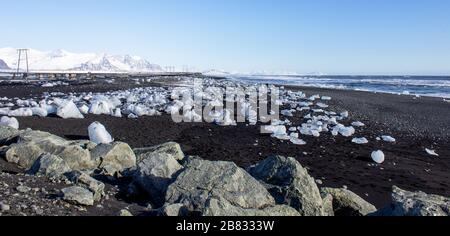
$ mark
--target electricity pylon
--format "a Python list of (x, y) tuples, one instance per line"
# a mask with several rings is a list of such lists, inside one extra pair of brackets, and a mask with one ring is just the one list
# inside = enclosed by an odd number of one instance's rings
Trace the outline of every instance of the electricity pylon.
[[(29, 49), (25, 49), (21, 48), (23, 49), (17, 49), (18, 56), (18, 60), (16, 73), (14, 73), (13, 78), (13, 80), (16, 76), (16, 75), (20, 74), (20, 66), (22, 61), (25, 61), (26, 65), (26, 69), (24, 73), (23, 74), (23, 78), (27, 79), (27, 75), (29, 72), (29, 68), (28, 53)], [(24, 54), (25, 58), (22, 58), (22, 54)]]

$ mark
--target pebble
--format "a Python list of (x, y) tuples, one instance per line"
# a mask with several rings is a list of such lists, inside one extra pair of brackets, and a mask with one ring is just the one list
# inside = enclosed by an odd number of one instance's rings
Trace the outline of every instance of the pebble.
[(0, 202), (0, 209), (2, 212), (9, 211), (10, 210), (10, 206), (4, 203)]
[(33, 205), (32, 208), (34, 212), (38, 215), (43, 215), (44, 213), (43, 209), (42, 209), (35, 205)]
[(22, 186), (18, 186), (16, 189), (17, 191), (23, 193), (27, 193), (31, 191), (31, 188), (26, 186), (20, 185)]

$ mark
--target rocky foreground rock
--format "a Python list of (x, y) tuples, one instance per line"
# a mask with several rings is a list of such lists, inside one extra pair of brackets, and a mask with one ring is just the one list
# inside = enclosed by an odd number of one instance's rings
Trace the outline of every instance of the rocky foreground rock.
[(392, 203), (388, 206), (373, 214), (373, 216), (450, 216), (450, 198), (445, 197), (441, 196), (428, 194), (421, 192), (412, 192), (404, 190), (394, 186), (392, 196)]
[(363, 199), (354, 193), (346, 189), (326, 188), (322, 188), (322, 193), (326, 195), (330, 195), (331, 197), (335, 216), (365, 216), (378, 210), (374, 206)]
[[(417, 192), (410, 192), (394, 187), (392, 198), (392, 204), (378, 211), (375, 207), (354, 193), (346, 189), (319, 188), (306, 169), (294, 158), (279, 156), (272, 156), (245, 170), (231, 162), (203, 160), (199, 157), (185, 156), (179, 144), (171, 142), (153, 147), (132, 150), (128, 144), (119, 142), (98, 145), (86, 140), (72, 141), (44, 132), (29, 130), (20, 131), (7, 127), (0, 127), (0, 154), (6, 161), (15, 164), (29, 174), (46, 178), (50, 181), (62, 181), (70, 186), (58, 189), (57, 198), (76, 207), (99, 207), (106, 197), (106, 183), (128, 182), (129, 186), (125, 191), (127, 196), (138, 196), (141, 202), (148, 202), (148, 213), (164, 216), (188, 216), (192, 215), (215, 216), (373, 216), (381, 215), (394, 216), (432, 216), (449, 215), (450, 203), (449, 198)], [(25, 196), (34, 191), (26, 186), (19, 185), (14, 191)], [(9, 211), (11, 207), (6, 197), (0, 204), (2, 213)], [(127, 216), (134, 214), (123, 208), (117, 214)], [(37, 207), (36, 212), (43, 214), (42, 208)]]
[(299, 211), (303, 216), (324, 216), (332, 214), (331, 212), (325, 212), (324, 204), (320, 194), (320, 191), (315, 181), (308, 173), (306, 169), (301, 166), (299, 162), (292, 158), (288, 158), (280, 156), (272, 156), (256, 165), (249, 168), (249, 173), (257, 179), (263, 182), (271, 193), (275, 198), (278, 204), (287, 204)]
[(30, 169), (37, 160), (44, 154), (48, 153), (57, 156), (66, 162), (69, 167), (74, 170), (87, 170), (96, 168), (96, 163), (91, 157), (90, 151), (78, 145), (75, 145), (68, 141), (62, 138), (45, 132), (29, 130), (21, 132), (16, 138), (18, 141), (9, 146), (5, 156), (7, 161), (18, 164), (21, 168)]

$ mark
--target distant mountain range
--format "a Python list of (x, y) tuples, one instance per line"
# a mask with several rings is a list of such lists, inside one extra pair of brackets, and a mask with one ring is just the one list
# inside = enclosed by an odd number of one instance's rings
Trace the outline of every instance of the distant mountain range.
[[(124, 55), (111, 55), (103, 53), (73, 53), (63, 50), (58, 50), (47, 52), (31, 49), (28, 52), (30, 70), (46, 70), (69, 71), (115, 72), (163, 72), (162, 67), (156, 64), (153, 64), (146, 60), (136, 56)], [(17, 50), (14, 48), (0, 48), (0, 69), (17, 68), (18, 58)], [(25, 62), (22, 62), (21, 66), (25, 67)]]
[(6, 63), (2, 60), (0, 58), (0, 69), (5, 70), (6, 70), (10, 69)]

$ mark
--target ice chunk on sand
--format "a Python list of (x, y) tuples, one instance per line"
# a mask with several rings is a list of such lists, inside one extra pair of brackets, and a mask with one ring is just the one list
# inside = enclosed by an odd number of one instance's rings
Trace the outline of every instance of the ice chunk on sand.
[(10, 111), (10, 109), (8, 108), (0, 108), (0, 115), (8, 115)]
[(57, 108), (56, 104), (48, 104), (47, 102), (43, 101), (39, 103), (41, 108), (46, 110), (47, 111), (47, 115), (50, 114), (56, 114), (57, 110)]
[(89, 112), (89, 107), (88, 106), (84, 104), (84, 106), (83, 104), (80, 108), (79, 106), (79, 109), (82, 114), (88, 114)]
[(434, 151), (436, 150), (425, 149), (427, 153), (428, 154), (434, 156), (440, 156)]
[(384, 153), (380, 150), (372, 152), (371, 156), (373, 161), (379, 164), (381, 164), (385, 161), (385, 157)]
[(282, 110), (281, 113), (283, 116), (292, 117), (293, 117), (293, 115), (292, 110)]
[(280, 140), (290, 140), (291, 138), (289, 135), (285, 134), (273, 134), (272, 137)]
[(343, 111), (345, 112), (340, 113), (341, 119), (345, 119), (349, 117), (349, 112), (347, 111)]
[(17, 129), (19, 129), (19, 123), (17, 119), (13, 117), (11, 117), (3, 116), (2, 118), (1, 116), (0, 122), (0, 126), (7, 126)]
[(285, 126), (283, 125), (271, 125), (269, 126), (264, 126), (264, 131), (275, 135), (285, 135), (287, 134), (287, 130)]
[(369, 142), (366, 138), (362, 137), (364, 138), (355, 138), (351, 141), (354, 143), (359, 144), (367, 144)]
[(355, 127), (364, 127), (365, 125), (365, 124), (359, 121), (355, 121), (357, 122), (353, 122), (351, 125)]
[(390, 136), (384, 135), (385, 136), (381, 136), (382, 140), (386, 142), (396, 142), (396, 139)]
[(29, 108), (18, 108), (20, 109), (13, 110), (9, 112), (8, 116), (15, 117), (28, 117), (33, 116), (33, 113), (31, 109)]
[(312, 109), (309, 107), (300, 107), (296, 109), (299, 111), (307, 111)]
[(351, 126), (347, 127), (343, 126), (345, 125), (339, 124), (333, 128), (332, 133), (333, 136), (338, 136), (336, 135), (340, 134), (345, 137), (349, 137), (353, 135), (357, 131)]
[(46, 83), (42, 85), (41, 86), (41, 87), (46, 88), (50, 88), (55, 86), (55, 84), (53, 83)]
[(59, 101), (55, 101), (55, 103), (57, 106), (57, 113), (56, 111), (57, 116), (58, 116), (64, 119), (71, 119), (69, 118), (78, 119), (83, 119), (84, 117), (81, 113), (78, 108), (72, 100), (57, 100)]
[(31, 108), (33, 115), (33, 116), (46, 117), (47, 117), (48, 113), (46, 109), (39, 107), (34, 107), (32, 108)]
[(89, 109), (89, 113), (96, 115), (103, 115), (101, 114), (107, 115), (111, 114), (111, 111), (114, 107), (114, 105), (108, 101), (104, 100), (100, 100), (98, 101), (94, 101), (91, 105)]
[(327, 108), (330, 106), (328, 105), (320, 102), (316, 104), (318, 107), (323, 108)]
[(313, 126), (304, 125), (299, 129), (301, 134), (310, 136), (319, 137), (320, 137), (320, 131), (321, 127)]
[(293, 144), (298, 145), (306, 145), (307, 143), (301, 139), (295, 137), (291, 137), (290, 140)]
[(349, 137), (353, 135), (354, 133), (355, 135), (355, 130), (354, 128), (350, 126), (351, 127), (342, 127), (339, 131), (340, 134), (345, 137)]
[(114, 142), (113, 141), (112, 137), (106, 129), (102, 124), (98, 122), (93, 122), (88, 128), (89, 137), (90, 141), (91, 141), (97, 144), (108, 144), (112, 142)]
[(262, 126), (262, 132), (265, 133), (270, 133), (272, 134), (271, 137), (276, 138), (282, 140), (290, 140), (291, 138), (292, 137), (287, 134), (287, 130), (285, 126), (283, 125), (272, 125), (268, 126)]
[(136, 119), (139, 117), (135, 115), (136, 114), (131, 113), (126, 117), (129, 119)]
[(330, 101), (332, 98), (328, 96), (322, 96), (321, 100), (326, 101)]
[(314, 95), (310, 97), (309, 100), (311, 101), (315, 101), (316, 99), (320, 99), (321, 98), (320, 95)]
[(122, 109), (118, 108), (116, 109), (115, 109), (114, 113), (111, 115), (114, 117), (121, 118), (122, 116), (121, 110)]

